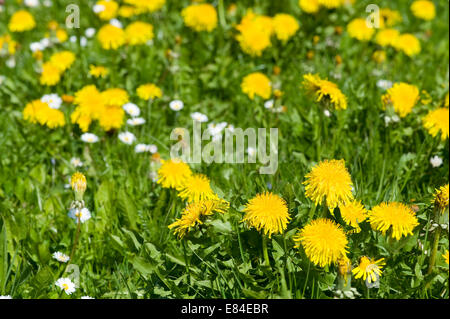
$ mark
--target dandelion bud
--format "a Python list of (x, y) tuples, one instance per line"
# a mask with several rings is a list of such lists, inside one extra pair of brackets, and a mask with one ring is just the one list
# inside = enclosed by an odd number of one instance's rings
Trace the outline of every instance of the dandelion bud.
[(77, 172), (72, 175), (71, 180), (71, 186), (75, 193), (75, 199), (81, 201), (82, 199), (87, 186), (86, 178), (82, 173), (78, 172)]
[(342, 257), (337, 260), (338, 270), (338, 276), (337, 289), (342, 291), (349, 290), (351, 287), (351, 271), (352, 267), (351, 266), (350, 261), (347, 256), (343, 255)]

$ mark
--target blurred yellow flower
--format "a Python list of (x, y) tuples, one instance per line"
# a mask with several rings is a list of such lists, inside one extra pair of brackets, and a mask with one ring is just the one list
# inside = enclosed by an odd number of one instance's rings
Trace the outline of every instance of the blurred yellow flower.
[(320, 267), (324, 267), (337, 262), (341, 258), (347, 254), (347, 249), (348, 241), (344, 232), (340, 226), (333, 221), (325, 218), (322, 218), (313, 220), (302, 229), (300, 231), (293, 239), (295, 243), (295, 248), (302, 246), (309, 260)]
[(428, 130), (429, 134), (435, 137), (440, 133), (441, 140), (446, 140), (449, 136), (449, 109), (445, 107), (441, 108), (429, 111), (427, 115), (423, 119), (423, 123), (424, 127)]
[(103, 130), (108, 131), (109, 131), (113, 129), (118, 129), (123, 125), (124, 121), (125, 112), (122, 107), (123, 106), (117, 105), (106, 105), (104, 108), (102, 113), (99, 119), (99, 124), (102, 128)]
[(137, 88), (136, 92), (139, 97), (144, 100), (148, 100), (162, 97), (162, 93), (161, 89), (154, 84), (150, 83), (145, 84), (141, 85)]
[(45, 125), (50, 128), (63, 127), (65, 123), (64, 113), (57, 109), (50, 108), (47, 103), (45, 103), (39, 100), (34, 100), (26, 105), (23, 111), (23, 115), (24, 119), (32, 123), (38, 123), (41, 125)]
[(103, 78), (107, 76), (109, 72), (109, 71), (106, 67), (100, 66), (90, 65), (89, 68), (89, 74), (97, 78), (101, 77)]
[(116, 17), (117, 16), (118, 8), (119, 7), (118, 3), (112, 0), (101, 0), (97, 2), (95, 6), (102, 9), (97, 13), (101, 20), (110, 20)]
[(60, 81), (61, 77), (61, 70), (51, 62), (47, 62), (43, 64), (42, 68), (42, 72), (40, 78), (40, 84), (42, 85), (46, 85), (51, 86), (55, 85)]
[(60, 43), (62, 43), (66, 41), (67, 41), (68, 37), (68, 36), (67, 32), (63, 29), (57, 29), (55, 34), (56, 36), (56, 37)]
[(318, 0), (299, 0), (299, 5), (301, 9), (307, 13), (317, 13), (319, 10), (319, 4)]
[(449, 184), (446, 184), (435, 191), (433, 201), (435, 206), (436, 206), (442, 210), (448, 208), (449, 204)]
[(305, 176), (305, 180), (303, 183), (305, 185), (305, 196), (312, 200), (317, 205), (323, 202), (327, 205), (331, 212), (338, 206), (347, 203), (353, 199), (352, 190), (352, 184), (351, 177), (345, 166), (345, 160), (324, 160), (313, 167), (309, 173)]
[(411, 57), (418, 54), (421, 50), (421, 46), (419, 41), (414, 35), (407, 33), (398, 36), (397, 40), (394, 46), (397, 50), (404, 52), (407, 55)]
[(375, 32), (375, 28), (372, 28), (368, 26), (365, 19), (359, 18), (357, 18), (353, 20), (347, 25), (347, 30), (350, 36), (350, 37), (355, 38), (360, 41), (369, 41), (372, 37)]
[(119, 88), (111, 88), (106, 90), (101, 93), (103, 98), (106, 105), (114, 105), (121, 106), (129, 102), (129, 96), (127, 92), (123, 89)]
[(162, 164), (158, 171), (158, 179), (157, 183), (166, 188), (173, 188), (178, 189), (182, 188), (185, 184), (188, 178), (192, 175), (192, 171), (188, 165), (182, 161), (178, 159), (170, 159), (168, 160), (161, 160)]
[(398, 30), (392, 29), (382, 29), (377, 33), (375, 38), (375, 42), (383, 47), (390, 46), (394, 46), (396, 42), (398, 37), (400, 34)]
[[(8, 26), (9, 30), (13, 32), (22, 32), (26, 31), (31, 30), (35, 28), (36, 24), (35, 20), (32, 14), (25, 10), (19, 10), (14, 13), (11, 17)], [(2, 13), (3, 15), (6, 13)]]
[(402, 83), (395, 83), (392, 87), (388, 89), (386, 94), (382, 96), (383, 106), (392, 105), (396, 113), (402, 118), (408, 115), (412, 110), (415, 105), (419, 99), (419, 90), (416, 86), (401, 82)]
[(60, 52), (54, 53), (50, 58), (49, 62), (54, 66), (56, 67), (62, 72), (66, 70), (74, 63), (75, 59), (76, 59), (75, 54), (69, 51), (62, 51)]
[(153, 31), (153, 27), (151, 24), (139, 21), (137, 21), (128, 25), (125, 30), (126, 42), (131, 45), (135, 45), (144, 44), (149, 40), (153, 39), (154, 35)]
[(190, 5), (182, 10), (181, 14), (183, 18), (185, 24), (190, 28), (198, 32), (202, 31), (206, 31), (210, 32), (216, 28), (218, 19), (216, 9), (211, 4), (203, 3), (198, 4), (194, 4)]
[(410, 8), (414, 16), (420, 19), (426, 20), (430, 20), (434, 19), (435, 15), (436, 15), (434, 3), (432, 1), (424, 0), (417, 0), (419, 1), (415, 1), (411, 4)]
[(296, 33), (299, 28), (299, 25), (297, 21), (292, 15), (286, 14), (278, 14), (274, 16), (273, 21), (273, 26), (274, 32), (277, 38), (282, 41), (286, 41), (290, 38)]
[(399, 12), (395, 10), (392, 10), (388, 8), (381, 8), (379, 12), (381, 20), (380, 23), (380, 27), (382, 28), (387, 27), (391, 27), (402, 21), (402, 18)]
[(380, 231), (384, 234), (389, 230), (391, 230), (391, 237), (398, 240), (403, 236), (411, 235), (414, 228), (419, 224), (416, 216), (413, 210), (409, 207), (402, 203), (396, 202), (392, 202), (390, 203), (382, 203), (374, 207), (369, 212), (369, 219), (372, 229)]
[(271, 83), (269, 78), (264, 74), (259, 72), (255, 72), (245, 76), (241, 84), (242, 92), (248, 95), (250, 99), (254, 99), (255, 95), (262, 97), (264, 99), (270, 98), (272, 89)]
[(102, 26), (98, 32), (97, 37), (103, 49), (108, 50), (112, 49), (115, 50), (124, 44), (125, 44), (126, 39), (124, 30), (118, 27), (114, 26), (110, 24), (105, 24), (107, 25)]
[(124, 0), (125, 3), (130, 4), (136, 7), (139, 13), (152, 12), (156, 11), (162, 8), (166, 1), (167, 0)]
[(240, 33), (235, 37), (240, 44), (242, 50), (246, 53), (252, 56), (261, 56), (263, 50), (264, 50), (272, 44), (270, 38), (273, 31), (272, 18), (265, 16), (255, 14), (249, 9), (246, 14), (242, 19), (240, 24), (235, 27)]
[(264, 235), (268, 235), (270, 239), (273, 234), (281, 234), (287, 227), (288, 222), (291, 218), (289, 215), (288, 209), (285, 200), (278, 195), (267, 192), (265, 193), (259, 194), (248, 201), (243, 211), (245, 214), (242, 222), (244, 222), (250, 227), (254, 227), (258, 231), (262, 231)]
[(441, 256), (443, 256), (446, 263), (449, 264), (449, 250), (445, 250), (447, 251)]

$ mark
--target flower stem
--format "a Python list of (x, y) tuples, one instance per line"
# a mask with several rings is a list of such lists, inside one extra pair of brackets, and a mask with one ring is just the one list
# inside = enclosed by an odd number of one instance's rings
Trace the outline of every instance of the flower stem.
[(77, 228), (73, 245), (70, 257), (70, 259), (68, 260), (72, 261), (76, 250), (77, 244), (79, 238), (80, 230), (80, 225), (81, 223), (79, 215), (77, 218)]
[[(432, 248), (430, 257), (429, 261), (429, 265), (427, 273), (429, 275), (433, 272), (434, 264), (435, 266), (437, 252), (439, 243), (441, 230), (440, 226), (439, 226), (435, 229), (434, 234)], [(435, 211), (435, 215), (434, 219), (436, 223), (439, 221), (440, 214), (440, 210), (436, 208)]]
[(270, 267), (270, 263), (268, 254), (267, 245), (267, 240), (265, 235), (263, 235), (262, 238), (262, 243), (263, 253), (265, 262), (265, 266), (266, 265)]

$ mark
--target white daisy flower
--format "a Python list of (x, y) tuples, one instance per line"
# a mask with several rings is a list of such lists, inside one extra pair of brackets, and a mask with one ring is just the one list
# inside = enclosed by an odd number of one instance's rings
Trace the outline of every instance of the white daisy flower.
[(5, 63), (8, 68), (15, 68), (16, 64), (15, 58), (14, 57), (10, 57)]
[(45, 38), (41, 39), (39, 43), (40, 43), (43, 48), (44, 49), (50, 46), (51, 44), (51, 42), (49, 38)]
[(52, 256), (53, 256), (53, 258), (60, 262), (61, 262), (65, 263), (69, 261), (69, 256), (62, 253), (58, 251), (56, 252), (54, 252)]
[(94, 36), (96, 32), (96, 29), (91, 27), (91, 28), (86, 29), (85, 32), (85, 36), (88, 38), (90, 38)]
[(138, 117), (134, 117), (132, 118), (127, 120), (127, 124), (131, 125), (132, 126), (136, 126), (144, 124), (146, 122), (144, 118)]
[(35, 7), (39, 6), (39, 0), (25, 0), (24, 3), (27, 7)]
[(120, 141), (121, 141), (126, 144), (131, 145), (136, 139), (135, 135), (132, 133), (127, 131), (125, 132), (119, 133), (118, 137)]
[(12, 296), (10, 295), (0, 295), (0, 299), (12, 299)]
[(76, 43), (77, 39), (77, 37), (73, 35), (73, 37), (72, 35), (69, 39), (70, 42), (75, 43)]
[(206, 115), (199, 112), (195, 112), (191, 114), (191, 118), (195, 121), (199, 122), (203, 123), (201, 122), (206, 122), (208, 121), (208, 117)]
[(75, 208), (69, 210), (68, 216), (76, 221), (80, 220), (81, 223), (83, 223), (90, 219), (91, 218), (91, 214), (89, 210), (90, 209), (84, 208), (81, 209)]
[(234, 125), (230, 124), (225, 128), (231, 133), (234, 132)]
[(274, 100), (269, 100), (264, 103), (264, 107), (267, 109), (272, 109), (274, 105)]
[(149, 173), (149, 177), (153, 182), (157, 182), (158, 178), (158, 175), (156, 171), (152, 171)]
[(392, 87), (393, 85), (392, 81), (380, 79), (381, 80), (378, 80), (376, 84), (378, 88), (386, 90)]
[(49, 0), (45, 0), (43, 3), (44, 6), (47, 7), (51, 7), (52, 5), (52, 1)]
[(122, 28), (123, 27), (121, 22), (117, 19), (112, 19), (108, 22), (112, 25), (118, 28)]
[(45, 48), (45, 46), (40, 42), (32, 42), (30, 45), (30, 50), (33, 52), (39, 51), (43, 51)]
[(75, 292), (75, 285), (69, 278), (63, 277), (61, 278), (59, 278), (55, 283), (55, 285), (62, 289), (68, 295), (73, 294), (71, 293)]
[(85, 133), (81, 135), (81, 139), (83, 142), (90, 143), (95, 143), (99, 141), (99, 137), (94, 134), (90, 133)]
[(81, 36), (80, 39), (80, 43), (81, 47), (86, 47), (87, 45), (87, 39), (85, 37)]
[(132, 103), (127, 103), (122, 106), (126, 113), (133, 117), (136, 117), (140, 115), (140, 109), (136, 104)]
[(97, 4), (93, 6), (93, 12), (98, 14), (98, 13), (102, 12), (106, 9), (104, 5)]
[(170, 102), (169, 107), (174, 111), (179, 111), (184, 107), (184, 103), (180, 100), (174, 100)]
[(95, 298), (88, 296), (83, 296), (79, 299), (95, 299)]
[(140, 153), (147, 152), (148, 150), (147, 145), (145, 144), (137, 144), (135, 147), (135, 151), (136, 153)]
[(58, 95), (59, 94), (46, 94), (41, 98), (41, 102), (46, 103), (47, 103), (49, 107), (55, 109), (59, 109), (63, 101), (62, 100)]
[(71, 158), (70, 162), (72, 166), (76, 167), (80, 167), (84, 165), (83, 164), (81, 160), (77, 157), (72, 157), (74, 158)]
[(432, 166), (433, 167), (435, 168), (441, 166), (443, 162), (442, 158), (440, 158), (440, 157), (436, 155), (430, 158), (430, 162)]
[(157, 152), (158, 150), (157, 146), (153, 144), (149, 144), (151, 145), (147, 145), (147, 148), (149, 152), (153, 154)]
[(330, 117), (331, 116), (331, 112), (328, 110), (324, 110), (324, 114), (326, 117)]

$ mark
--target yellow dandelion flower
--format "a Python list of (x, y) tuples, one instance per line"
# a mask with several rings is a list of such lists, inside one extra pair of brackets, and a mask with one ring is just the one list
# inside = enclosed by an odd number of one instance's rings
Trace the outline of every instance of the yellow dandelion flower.
[(440, 133), (441, 139), (444, 142), (449, 136), (449, 109), (444, 107), (445, 108), (439, 108), (428, 112), (428, 113), (423, 119), (423, 123), (424, 127), (428, 130), (429, 134), (435, 137)]
[(411, 4), (410, 8), (414, 16), (420, 19), (426, 20), (430, 20), (434, 19), (436, 14), (435, 10), (435, 6), (433, 2), (432, 1), (424, 0), (417, 0), (419, 1), (415, 1)]
[(124, 5), (125, 6), (121, 6), (118, 11), (118, 14), (120, 17), (129, 18), (133, 16), (137, 13), (136, 8), (132, 6)]
[(381, 29), (377, 34), (375, 38), (375, 42), (381, 46), (383, 47), (390, 46), (394, 46), (396, 42), (398, 37), (400, 34), (398, 30), (392, 29)]
[(408, 115), (419, 99), (419, 90), (416, 86), (401, 82), (402, 83), (395, 83), (389, 90), (388, 88), (387, 94), (383, 95), (382, 100), (384, 107), (391, 103), (395, 111), (400, 117), (404, 117)]
[(66, 70), (74, 63), (75, 59), (75, 54), (69, 51), (64, 51), (56, 53), (55, 53), (51, 56), (49, 61), (52, 65), (56, 67), (62, 72)]
[(158, 10), (162, 8), (166, 1), (167, 0), (125, 0), (124, 2), (128, 4), (132, 5), (136, 7), (138, 12), (141, 13), (150, 12), (150, 13)]
[(352, 270), (352, 272), (355, 276), (355, 280), (361, 278), (366, 282), (366, 278), (368, 283), (377, 282), (382, 273), (382, 268), (385, 263), (383, 258), (377, 260), (373, 260), (368, 257), (364, 256), (360, 258), (359, 265)]
[(11, 17), (8, 26), (9, 30), (13, 32), (22, 32), (31, 30), (35, 28), (36, 24), (35, 20), (32, 14), (25, 10), (19, 10), (14, 13)]
[(171, 159), (169, 160), (161, 160), (162, 164), (158, 171), (158, 179), (157, 183), (162, 185), (162, 187), (167, 188), (173, 188), (178, 189), (182, 188), (185, 184), (186, 180), (192, 175), (192, 171), (188, 165), (182, 161), (178, 159)]
[(80, 128), (83, 132), (87, 131), (92, 121), (100, 118), (104, 111), (105, 106), (105, 102), (104, 95), (102, 95), (94, 85), (90, 85), (84, 87), (80, 90), (75, 93), (74, 103), (78, 106), (71, 115), (71, 122), (78, 124)]
[(57, 29), (55, 35), (59, 42), (62, 43), (66, 41), (67, 41), (68, 37), (68, 36), (67, 32), (63, 29)]
[(316, 13), (318, 12), (320, 7), (319, 2), (318, 0), (299, 0), (299, 2), (298, 2), (301, 9), (307, 13), (312, 14), (312, 13)]
[(170, 229), (174, 228), (174, 232), (179, 238), (183, 238), (192, 228), (199, 224), (203, 224), (202, 217), (208, 216), (213, 214), (217, 212), (222, 213), (226, 212), (229, 208), (229, 204), (226, 200), (218, 199), (216, 200), (208, 200), (196, 202), (189, 203), (185, 208), (182, 213), (180, 218), (167, 227)]
[(386, 52), (383, 50), (378, 50), (373, 53), (372, 58), (376, 63), (383, 63), (386, 59)]
[(241, 84), (241, 88), (243, 92), (248, 95), (250, 99), (254, 99), (255, 95), (262, 97), (264, 99), (270, 98), (272, 89), (270, 79), (265, 75), (259, 72), (255, 72), (248, 75), (244, 78)]
[(126, 40), (128, 44), (133, 45), (137, 45), (144, 44), (149, 40), (153, 39), (154, 35), (153, 31), (153, 27), (151, 24), (139, 21), (130, 24), (126, 27), (125, 32)]
[(447, 251), (441, 256), (443, 256), (446, 263), (449, 264), (449, 250), (445, 250)]
[(331, 220), (323, 218), (313, 220), (302, 229), (298, 234), (294, 236), (295, 248), (302, 246), (308, 258), (316, 265), (323, 267), (337, 262), (340, 257), (347, 255), (347, 247), (348, 241), (344, 232), (341, 227)]
[(24, 119), (32, 123), (38, 123), (42, 125), (46, 125), (47, 127), (52, 128), (61, 127), (65, 125), (65, 120), (64, 113), (59, 110), (50, 108), (47, 103), (45, 103), (39, 100), (34, 100), (26, 105), (23, 111), (23, 115)]
[(42, 72), (40, 78), (40, 84), (43, 85), (51, 86), (55, 85), (60, 81), (61, 77), (61, 70), (51, 62), (47, 62), (43, 64), (42, 68)]
[(320, 5), (328, 9), (332, 9), (337, 8), (344, 4), (345, 2), (345, 0), (318, 0), (319, 5)]
[(371, 28), (366, 24), (366, 20), (361, 18), (357, 18), (353, 20), (347, 25), (347, 30), (350, 36), (350, 37), (355, 38), (360, 41), (369, 41), (372, 37), (375, 32), (375, 28)]
[(190, 202), (211, 199), (217, 198), (217, 195), (213, 191), (210, 186), (210, 181), (208, 177), (202, 174), (196, 174), (188, 176), (186, 180), (182, 187), (178, 189), (179, 191), (178, 196), (183, 199), (187, 199), (189, 203)]
[(416, 216), (413, 210), (405, 204), (397, 202), (393, 202), (389, 203), (382, 203), (374, 207), (369, 211), (368, 216), (372, 228), (380, 231), (384, 234), (389, 230), (391, 230), (391, 237), (398, 240), (403, 236), (411, 235), (414, 228), (419, 224)]
[(385, 27), (391, 27), (402, 21), (402, 18), (399, 12), (395, 10), (392, 10), (388, 8), (383, 8), (379, 10), (380, 17), (382, 22), (379, 24), (381, 24)]
[(411, 57), (418, 54), (421, 50), (421, 46), (419, 40), (414, 35), (407, 33), (398, 36), (397, 40), (394, 46), (397, 50), (404, 52), (407, 55)]
[(282, 41), (286, 41), (290, 38), (296, 33), (299, 28), (299, 25), (297, 21), (292, 15), (286, 14), (277, 14), (273, 19), (273, 26), (275, 34), (278, 39)]
[(86, 178), (83, 174), (79, 172), (75, 172), (71, 177), (71, 182), (70, 182), (72, 189), (75, 192), (76, 200), (82, 200), (83, 196), (84, 193), (87, 187), (87, 183)]
[(336, 84), (327, 80), (323, 80), (316, 74), (314, 75), (310, 74), (306, 74), (302, 77), (304, 78), (303, 85), (307, 91), (314, 94), (317, 98), (317, 103), (323, 100), (331, 102), (337, 110), (342, 110), (347, 108), (347, 98), (338, 87)]
[(433, 201), (435, 206), (438, 207), (443, 210), (444, 209), (448, 208), (449, 204), (449, 184), (442, 186), (438, 189), (435, 190)]
[(271, 45), (270, 37), (271, 37), (273, 31), (272, 18), (266, 16), (258, 15), (254, 14), (250, 9), (242, 19), (240, 24), (235, 27), (240, 33), (236, 37), (236, 38), (240, 45), (242, 50), (246, 53), (252, 56), (261, 56), (263, 50), (264, 50)]
[(129, 102), (129, 96), (127, 92), (123, 89), (119, 88), (111, 88), (106, 90), (101, 93), (103, 98), (106, 105), (114, 105), (121, 106)]
[(210, 4), (204, 3), (199, 4), (194, 4), (190, 5), (182, 10), (181, 14), (183, 18), (185, 24), (190, 28), (198, 32), (203, 31), (211, 32), (212, 30), (216, 28), (218, 19), (216, 9)]
[(162, 98), (162, 93), (161, 89), (154, 84), (150, 83), (148, 83), (139, 86), (136, 91), (136, 92), (140, 99), (146, 100), (158, 98)]
[(97, 13), (100, 19), (103, 20), (110, 20), (116, 17), (117, 16), (118, 8), (119, 6), (117, 2), (110, 0), (101, 0), (96, 3), (96, 6), (101, 6), (102, 10)]
[(108, 75), (109, 71), (106, 67), (102, 66), (89, 65), (89, 74), (97, 78), (102, 77), (100, 78), (104, 78)]
[(360, 231), (360, 227), (359, 224), (364, 221), (367, 217), (367, 211), (361, 203), (360, 201), (353, 200), (339, 206), (340, 212), (343, 219), (346, 224), (357, 229), (357, 231)]
[(74, 100), (74, 96), (69, 95), (65, 94), (61, 97), (63, 101), (63, 102), (68, 103), (72, 103)]
[(102, 128), (103, 130), (108, 131), (112, 130), (113, 129), (118, 129), (123, 125), (124, 121), (125, 113), (123, 109), (120, 105), (106, 105), (103, 112), (99, 119), (99, 124)]
[(249, 227), (253, 227), (258, 231), (262, 231), (264, 235), (268, 235), (270, 239), (273, 234), (281, 234), (287, 227), (288, 222), (291, 218), (289, 215), (288, 209), (285, 200), (278, 195), (267, 192), (256, 195), (256, 196), (248, 201), (243, 211), (245, 214), (242, 222), (245, 222)]
[(345, 160), (324, 160), (313, 167), (309, 173), (305, 176), (306, 180), (302, 183), (305, 185), (305, 195), (317, 205), (324, 200), (331, 212), (338, 206), (347, 202), (353, 199), (352, 190), (352, 184), (351, 177), (345, 166)]
[(107, 25), (102, 26), (98, 32), (97, 37), (103, 49), (108, 50), (112, 49), (115, 50), (125, 44), (126, 40), (125, 32), (121, 28), (114, 26), (110, 24), (105, 24)]

